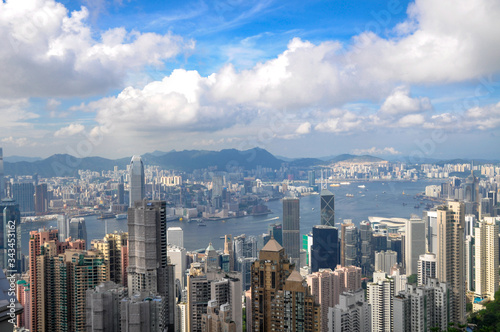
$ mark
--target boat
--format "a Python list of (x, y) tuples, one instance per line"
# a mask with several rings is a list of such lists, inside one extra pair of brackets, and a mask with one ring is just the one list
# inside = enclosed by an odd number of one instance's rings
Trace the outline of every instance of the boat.
[(313, 211), (316, 209), (313, 207), (312, 210)]
[(342, 182), (339, 184), (344, 185), (349, 185), (352, 183), (348, 182)]
[(405, 192), (403, 190), (402, 195), (405, 195)]
[(354, 197), (354, 195), (352, 194), (346, 194), (346, 197)]
[(364, 185), (358, 185), (358, 188), (366, 188), (366, 186)]
[(96, 218), (102, 220), (106, 219), (110, 219), (115, 218), (115, 214), (110, 212), (106, 212), (108, 213), (102, 213)]
[(338, 187), (341, 185), (339, 184), (334, 183), (329, 185), (332, 187)]
[(205, 222), (198, 222), (198, 226), (201, 227), (206, 227), (207, 226)]
[(118, 214), (114, 217), (118, 220), (127, 219), (127, 216), (129, 215), (125, 214)]

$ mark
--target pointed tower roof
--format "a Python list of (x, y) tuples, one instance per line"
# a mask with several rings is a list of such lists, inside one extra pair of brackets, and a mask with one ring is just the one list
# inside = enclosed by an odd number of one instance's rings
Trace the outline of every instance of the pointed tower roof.
[(262, 251), (267, 251), (278, 252), (284, 248), (273, 238), (271, 238), (262, 249)]
[(303, 280), (303, 279), (299, 272), (295, 270), (293, 270), (289, 277), (288, 276), (287, 281), (291, 281), (302, 282)]
[(211, 242), (210, 242), (208, 247), (206, 248), (206, 252), (212, 251), (216, 251), (215, 250)]

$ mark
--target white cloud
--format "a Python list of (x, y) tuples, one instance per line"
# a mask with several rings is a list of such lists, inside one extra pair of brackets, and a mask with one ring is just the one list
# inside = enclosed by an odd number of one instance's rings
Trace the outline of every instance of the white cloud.
[(139, 70), (147, 65), (162, 66), (164, 60), (174, 57), (185, 48), (193, 48), (193, 42), (185, 42), (179, 37), (168, 33), (163, 35), (126, 30), (122, 28), (114, 28), (100, 33), (92, 30), (87, 22), (88, 10), (84, 7), (71, 13), (63, 5), (52, 0), (9, 0), (0, 4), (0, 88), (0, 95), (9, 96), (78, 96), (103, 93), (112, 88), (122, 87), (122, 83), (130, 71)]
[(299, 126), (295, 131), (296, 134), (300, 135), (307, 134), (311, 132), (311, 128), (312, 126), (310, 122), (305, 122), (300, 125)]
[(68, 126), (57, 130), (54, 134), (55, 137), (66, 137), (75, 135), (81, 133), (86, 129), (83, 125), (77, 123), (73, 123)]
[(24, 147), (31, 146), (31, 147), (40, 145), (38, 144), (40, 143), (30, 141), (28, 138), (24, 137), (20, 137), (16, 138), (12, 136), (9, 137), (7, 137), (0, 140), (2, 141), (0, 142), (13, 145), (16, 147)]
[(397, 155), (402, 153), (398, 151), (395, 148), (391, 147), (385, 147), (382, 149), (374, 147), (370, 147), (372, 148), (364, 149), (356, 149), (352, 151), (353, 154), (360, 155)]
[(431, 109), (431, 104), (429, 98), (425, 97), (421, 98), (413, 98), (410, 96), (410, 92), (409, 88), (405, 87), (397, 87), (390, 96), (386, 98), (380, 109), (380, 114), (384, 116), (394, 116), (415, 113), (419, 113)]

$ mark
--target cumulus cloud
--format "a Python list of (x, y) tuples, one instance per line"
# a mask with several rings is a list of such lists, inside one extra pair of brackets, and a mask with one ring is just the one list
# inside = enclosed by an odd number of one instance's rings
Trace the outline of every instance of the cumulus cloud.
[(36, 142), (33, 142), (28, 139), (29, 138), (24, 137), (20, 137), (16, 138), (12, 136), (1, 139), (1, 141), (2, 143), (11, 144), (15, 146), (16, 147), (22, 147), (31, 146), (31, 147), (40, 145)]
[(73, 123), (68, 126), (57, 130), (54, 134), (55, 137), (66, 137), (75, 135), (81, 133), (86, 129), (83, 125), (77, 123)]
[(112, 88), (122, 87), (123, 81), (130, 71), (139, 70), (147, 65), (161, 66), (164, 60), (174, 57), (184, 49), (194, 47), (191, 41), (185, 42), (179, 37), (168, 33), (164, 35), (127, 31), (123, 28), (113, 28), (100, 33), (91, 29), (87, 21), (89, 13), (85, 7), (69, 13), (63, 4), (50, 0), (9, 0), (0, 4), (0, 88), (0, 96), (49, 96), (78, 96), (103, 93)]
[(374, 147), (370, 147), (372, 148), (362, 149), (356, 149), (352, 151), (353, 154), (360, 155), (367, 155), (365, 154), (372, 155), (397, 155), (402, 153), (398, 151), (394, 148), (392, 147), (385, 147), (381, 149)]
[(428, 97), (416, 98), (412, 98), (410, 95), (410, 89), (407, 87), (397, 87), (390, 96), (386, 98), (380, 109), (379, 114), (383, 116), (393, 116), (409, 114), (414, 113), (419, 113), (431, 109), (431, 103)]
[(312, 126), (310, 122), (305, 122), (300, 125), (299, 126), (295, 131), (296, 134), (300, 135), (307, 134), (311, 132), (311, 128)]

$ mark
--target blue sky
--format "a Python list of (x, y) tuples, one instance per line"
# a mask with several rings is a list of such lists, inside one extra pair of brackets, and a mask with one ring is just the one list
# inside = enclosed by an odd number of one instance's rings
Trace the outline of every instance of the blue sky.
[(115, 158), (159, 150), (250, 148), (257, 146), (286, 157), (315, 157), (345, 153), (370, 154), (389, 157), (406, 156), (436, 158), (499, 158), (500, 96), (500, 2), (492, 0), (458, 1), (287, 1), (163, 1), (91, 0), (75, 1), (27, 0), (5, 1), (0, 2), (0, 43), (7, 46), (0, 51), (0, 142), (5, 155), (48, 156), (55, 153), (68, 153), (82, 157), (92, 155)]

